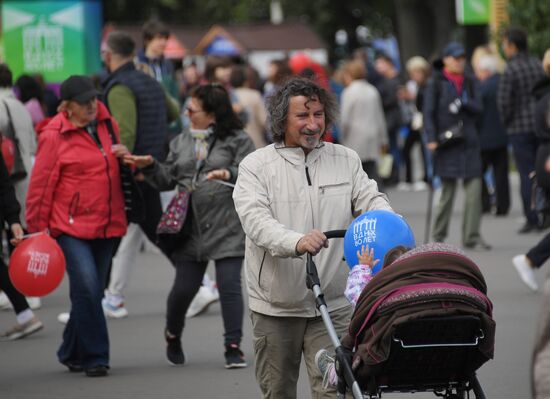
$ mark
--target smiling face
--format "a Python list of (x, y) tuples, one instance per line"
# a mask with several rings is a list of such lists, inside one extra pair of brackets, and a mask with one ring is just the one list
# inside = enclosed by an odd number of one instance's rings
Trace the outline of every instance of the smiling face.
[(303, 96), (290, 97), (285, 131), (284, 142), (287, 147), (301, 147), (304, 151), (307, 154), (317, 147), (325, 130), (325, 118), (324, 105), (320, 103), (317, 97), (310, 98)]

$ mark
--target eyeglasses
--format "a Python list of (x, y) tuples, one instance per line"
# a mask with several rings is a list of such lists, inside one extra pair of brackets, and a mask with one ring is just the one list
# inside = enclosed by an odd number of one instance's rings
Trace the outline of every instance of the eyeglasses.
[(197, 113), (206, 112), (203, 110), (194, 110), (193, 108), (189, 107), (187, 107), (186, 110), (190, 116)]

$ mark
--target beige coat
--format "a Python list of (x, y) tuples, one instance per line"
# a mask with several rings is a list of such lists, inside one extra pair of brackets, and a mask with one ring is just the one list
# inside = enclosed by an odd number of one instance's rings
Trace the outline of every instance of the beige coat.
[[(246, 235), (245, 268), (250, 310), (264, 314), (278, 316), (310, 317), (318, 315), (312, 293), (306, 288), (305, 277), (306, 256), (295, 257), (296, 244), (302, 236), (313, 229), (324, 231), (347, 228), (353, 218), (369, 210), (378, 209), (392, 210), (386, 196), (378, 191), (376, 182), (369, 179), (362, 169), (361, 161), (355, 152), (340, 145), (323, 143), (305, 158), (302, 148), (286, 148), (281, 144), (272, 144), (249, 155), (241, 162), (236, 186), (233, 195), (236, 208)], [(348, 273), (348, 268), (343, 260), (343, 239), (335, 239), (314, 258), (330, 311), (349, 306), (343, 294)]]
[(253, 141), (256, 148), (264, 147), (267, 143), (265, 138), (266, 116), (266, 109), (260, 92), (249, 88), (242, 87), (233, 89), (233, 92), (237, 98), (239, 103), (245, 108), (248, 115), (248, 119), (244, 129), (249, 135)]
[(354, 80), (350, 85), (345, 88), (342, 94), (341, 107), (341, 117), (342, 143), (347, 147), (352, 149), (358, 153), (362, 162), (379, 160), (380, 148), (388, 144), (388, 138), (385, 118), (380, 95), (374, 86), (363, 80)]

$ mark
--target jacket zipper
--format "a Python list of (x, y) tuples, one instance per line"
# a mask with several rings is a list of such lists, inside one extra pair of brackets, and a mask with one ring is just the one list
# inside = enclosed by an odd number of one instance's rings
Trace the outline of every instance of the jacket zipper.
[[(312, 192), (311, 187), (312, 189), (312, 183), (310, 175), (308, 166), (306, 164), (305, 168), (305, 172), (308, 185), (308, 194), (310, 206), (311, 215), (312, 219), (312, 228), (315, 229), (315, 221), (313, 205)], [(315, 314), (315, 316), (316, 316), (320, 315), (316, 307), (314, 310)]]
[(74, 224), (74, 215), (78, 206), (80, 194), (79, 192), (76, 192), (73, 196), (69, 205), (69, 211), (68, 220), (70, 225)]
[(107, 155), (97, 135), (97, 129), (95, 135), (89, 134), (98, 147), (104, 158), (108, 180), (109, 185), (108, 206), (108, 220), (104, 228), (104, 238), (107, 238), (107, 231), (111, 221), (112, 213), (111, 200), (112, 202), (112, 182), (110, 174), (110, 167)]
[(261, 283), (261, 276), (265, 259), (267, 251), (264, 251), (264, 252), (261, 263), (258, 275), (258, 284), (259, 288), (262, 288)]

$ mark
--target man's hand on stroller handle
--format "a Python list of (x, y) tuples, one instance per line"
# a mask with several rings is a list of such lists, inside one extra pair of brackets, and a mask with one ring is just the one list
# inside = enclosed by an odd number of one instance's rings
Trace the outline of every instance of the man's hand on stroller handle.
[(314, 229), (301, 238), (296, 245), (296, 251), (297, 255), (302, 255), (307, 252), (313, 255), (318, 254), (322, 248), (328, 248), (328, 240), (326, 236), (320, 231)]

